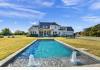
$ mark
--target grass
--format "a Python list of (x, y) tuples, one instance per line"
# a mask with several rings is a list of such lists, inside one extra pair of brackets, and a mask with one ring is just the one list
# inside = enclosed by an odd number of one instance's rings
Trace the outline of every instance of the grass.
[[(33, 41), (34, 40), (39, 39), (37, 38), (28, 37), (22, 36), (17, 36), (14, 38), (10, 38), (4, 37), (6, 38), (0, 38), (0, 60), (4, 59), (5, 58), (11, 54), (22, 48), (26, 45)], [(58, 38), (54, 38), (60, 40), (61, 41), (71, 45), (77, 48), (84, 48), (88, 49), (88, 52), (100, 57), (100, 41), (96, 40), (82, 39), (81, 38), (75, 39), (66, 38), (60, 37), (56, 37)], [(43, 37), (42, 39), (44, 39)]]
[(77, 38), (86, 39), (92, 40), (96, 40), (100, 41), (100, 37), (93, 37), (89, 36), (85, 36), (83, 37), (79, 37)]
[(88, 52), (100, 57), (100, 41), (96, 40), (82, 39), (74, 39), (60, 38), (55, 38), (63, 42), (71, 45), (77, 48), (84, 48), (88, 49), (87, 53)]
[(14, 38), (10, 38), (4, 37), (6, 38), (0, 38), (0, 60), (1, 60), (13, 53), (20, 49), (34, 40), (36, 39), (34, 38), (33, 38), (22, 36), (17, 36)]

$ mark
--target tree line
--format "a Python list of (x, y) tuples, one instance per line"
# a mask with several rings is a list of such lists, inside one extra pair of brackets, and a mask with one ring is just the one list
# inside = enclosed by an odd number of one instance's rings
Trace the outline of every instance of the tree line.
[[(97, 25), (87, 28), (86, 28), (82, 31), (80, 32), (75, 33), (78, 34), (82, 36), (91, 36), (100, 37), (100, 24), (97, 24)], [(5, 28), (1, 30), (0, 35), (8, 36), (11, 35), (28, 35), (28, 33), (23, 31), (17, 30), (14, 32), (12, 32), (9, 28)]]
[(17, 30), (13, 33), (9, 28), (5, 28), (1, 30), (0, 35), (8, 36), (11, 35), (26, 35), (27, 33), (23, 31)]
[(100, 24), (97, 24), (97, 25), (87, 28), (84, 29), (84, 31), (78, 32), (79, 35), (84, 36), (89, 36), (100, 37)]

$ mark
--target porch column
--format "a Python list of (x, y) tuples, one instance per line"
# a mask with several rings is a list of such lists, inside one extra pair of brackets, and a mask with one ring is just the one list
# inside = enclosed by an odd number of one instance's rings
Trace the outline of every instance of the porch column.
[(46, 32), (46, 37), (47, 35), (47, 30)]
[(44, 35), (44, 30), (43, 32), (43, 37)]

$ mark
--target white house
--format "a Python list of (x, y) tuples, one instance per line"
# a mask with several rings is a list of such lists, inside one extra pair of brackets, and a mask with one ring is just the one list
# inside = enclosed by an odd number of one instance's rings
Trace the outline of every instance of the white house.
[(73, 36), (74, 34), (74, 29), (71, 27), (63, 26), (59, 25), (54, 22), (39, 22), (39, 24), (37, 25), (33, 25), (33, 26), (29, 28), (29, 34), (31, 34), (41, 36), (47, 36), (45, 37), (50, 36)]

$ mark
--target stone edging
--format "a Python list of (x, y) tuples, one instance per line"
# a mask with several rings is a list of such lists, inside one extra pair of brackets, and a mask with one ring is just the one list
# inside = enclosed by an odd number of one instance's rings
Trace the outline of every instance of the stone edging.
[(65, 45), (70, 47), (70, 48), (78, 50), (79, 52), (83, 52), (82, 53), (87, 55), (99, 61), (100, 61), (100, 57), (94, 55), (82, 50), (75, 48), (75, 47), (65, 43), (56, 39), (55, 40)]
[(33, 43), (37, 40), (35, 40), (33, 41), (29, 44), (25, 46), (25, 47), (20, 49), (14, 53), (13, 53), (4, 59), (0, 61), (0, 67), (1, 67), (7, 62), (18, 54), (28, 47)]

